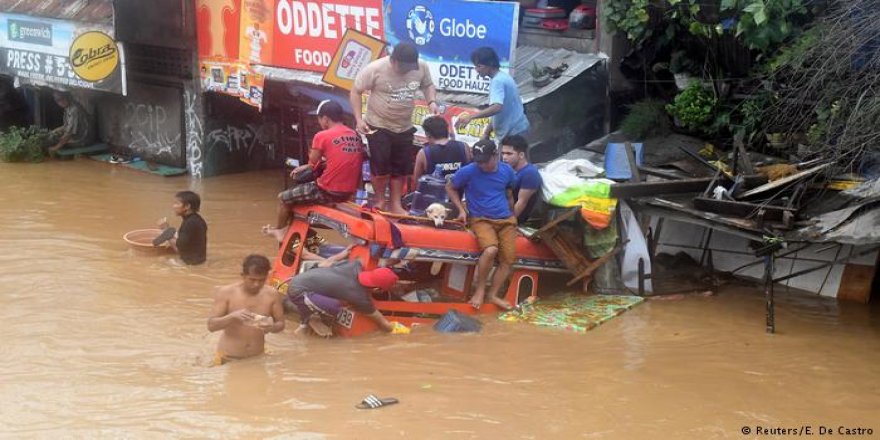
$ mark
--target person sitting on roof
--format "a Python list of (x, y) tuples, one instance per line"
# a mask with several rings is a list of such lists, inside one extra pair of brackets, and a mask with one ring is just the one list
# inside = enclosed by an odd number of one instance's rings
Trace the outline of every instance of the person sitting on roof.
[[(500, 288), (510, 274), (512, 265), (516, 259), (515, 243), (517, 235), (517, 224), (513, 209), (513, 190), (516, 178), (515, 173), (509, 165), (499, 160), (496, 145), (490, 140), (480, 140), (473, 147), (474, 162), (456, 172), (446, 186), (447, 194), (459, 211), (458, 220), (469, 225), (477, 239), (481, 252), (477, 267), (477, 275), (474, 284), (476, 288), (469, 304), (477, 310), (481, 307), (485, 299), (503, 309), (510, 309), (511, 305), (497, 296)], [(497, 256), (498, 266), (493, 276), (491, 288), (486, 296), (486, 280), (493, 265)], [(466, 197), (467, 211), (462, 201), (461, 193)]]
[(422, 175), (433, 173), (437, 165), (441, 165), (441, 174), (445, 177), (453, 174), (461, 168), (471, 162), (471, 152), (467, 144), (456, 140), (449, 139), (449, 126), (443, 117), (437, 116), (432, 116), (425, 119), (422, 125), (428, 142), (418, 153), (415, 160), (414, 179), (417, 183)]
[[(359, 135), (343, 123), (343, 110), (340, 104), (329, 100), (323, 100), (312, 114), (317, 115), (322, 130), (314, 136), (308, 162), (292, 171), (291, 176), (295, 182), (292, 187), (278, 194), (279, 202), (276, 226), (267, 225), (262, 228), (264, 234), (271, 235), (281, 242), (286, 235), (290, 216), (290, 206), (300, 204), (330, 204), (350, 200), (357, 190), (361, 178), (362, 164), (364, 160), (364, 149)], [(318, 169), (323, 169), (319, 177), (315, 179)]]
[(520, 135), (510, 135), (501, 140), (502, 160), (513, 168), (516, 174), (516, 182), (514, 190), (514, 214), (519, 225), (525, 224), (529, 219), (532, 211), (540, 198), (539, 192), (543, 182), (538, 168), (528, 161), (528, 142)]

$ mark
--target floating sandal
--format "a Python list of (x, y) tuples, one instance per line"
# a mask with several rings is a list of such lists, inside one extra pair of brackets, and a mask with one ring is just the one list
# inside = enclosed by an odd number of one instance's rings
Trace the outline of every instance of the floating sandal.
[(159, 246), (173, 238), (176, 231), (174, 227), (167, 228), (155, 238), (153, 239), (152, 244), (155, 248)]
[(398, 399), (389, 397), (390, 398), (383, 398), (381, 399), (371, 394), (364, 398), (362, 402), (356, 405), (356, 409), (375, 409), (386, 406), (394, 404), (399, 403)]

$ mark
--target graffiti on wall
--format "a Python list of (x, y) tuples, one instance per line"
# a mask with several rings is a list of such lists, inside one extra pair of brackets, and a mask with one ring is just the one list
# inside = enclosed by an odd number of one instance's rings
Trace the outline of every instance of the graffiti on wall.
[(186, 134), (186, 147), (187, 167), (192, 177), (196, 179), (202, 178), (203, 170), (203, 156), (202, 152), (203, 138), (203, 126), (197, 110), (197, 96), (189, 90), (184, 91), (184, 114)]
[(128, 128), (129, 141), (128, 145), (132, 150), (156, 156), (166, 154), (177, 156), (180, 146), (181, 135), (179, 131), (169, 130), (169, 128), (179, 124), (174, 124), (169, 121), (169, 113), (165, 106), (158, 104), (127, 102), (124, 108), (123, 124)]
[(275, 147), (271, 133), (272, 127), (268, 124), (262, 124), (248, 123), (241, 127), (235, 126), (228, 124), (224, 127), (213, 130), (206, 136), (205, 142), (212, 151), (218, 149), (225, 150), (226, 153), (242, 153), (247, 157), (253, 156), (256, 148), (264, 148), (268, 157), (275, 158)]

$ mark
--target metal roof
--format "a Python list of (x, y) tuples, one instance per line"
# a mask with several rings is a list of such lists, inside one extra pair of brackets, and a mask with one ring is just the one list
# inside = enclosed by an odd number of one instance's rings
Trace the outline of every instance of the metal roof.
[[(524, 104), (553, 92), (568, 82), (608, 58), (603, 55), (581, 53), (563, 49), (556, 49), (527, 46), (519, 46), (516, 51), (515, 78)], [(331, 86), (322, 82), (322, 73), (300, 70), (257, 65), (252, 68), (270, 79), (280, 81), (291, 81), (331, 88)], [(560, 76), (544, 87), (536, 88), (532, 83), (530, 70), (533, 65), (557, 67), (563, 63), (567, 64), (568, 68)], [(486, 103), (486, 95), (452, 92), (438, 91), (438, 100), (445, 102), (467, 105), (475, 107)]]
[(113, 26), (113, 0), (0, 0), (0, 11), (4, 12), (43, 17), (55, 19), (76, 21), (109, 25)]
[[(556, 49), (528, 46), (518, 46), (515, 55), (514, 77), (524, 104), (551, 93), (599, 63), (607, 59), (606, 55), (576, 52), (565, 49)], [(539, 88), (533, 85), (530, 71), (535, 63), (540, 67), (559, 67), (563, 62), (569, 67), (557, 78), (547, 85)], [(442, 101), (473, 106), (479, 106), (487, 103), (486, 95), (466, 93), (454, 93), (438, 91), (438, 99)]]

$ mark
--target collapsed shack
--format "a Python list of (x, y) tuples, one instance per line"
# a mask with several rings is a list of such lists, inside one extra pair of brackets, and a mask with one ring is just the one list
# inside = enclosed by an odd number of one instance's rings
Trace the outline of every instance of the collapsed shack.
[[(731, 154), (721, 155), (698, 140), (677, 135), (646, 141), (644, 147), (614, 142), (616, 135), (612, 134), (568, 154), (544, 166), (543, 171), (559, 172), (553, 165), (568, 161), (585, 160), (593, 164), (604, 164), (606, 169), (580, 176), (595, 180), (604, 176), (621, 176), (621, 162), (628, 176), (610, 184), (609, 199), (619, 201), (609, 234), (624, 248), (621, 259), (612, 258), (602, 269), (613, 271), (626, 287), (643, 295), (660, 292), (669, 293), (675, 290), (664, 275), (680, 277), (683, 271), (664, 274), (671, 266), (688, 263), (687, 271), (693, 275), (695, 267), (708, 267), (708, 290), (715, 286), (717, 271), (763, 280), (767, 302), (767, 332), (775, 332), (773, 285), (780, 284), (822, 295), (863, 302), (869, 302), (880, 240), (880, 179), (868, 180), (861, 176), (831, 174), (836, 165), (830, 158), (791, 163), (781, 159), (748, 152), (739, 140)], [(610, 144), (628, 146), (622, 160)], [(601, 289), (602, 273), (601, 269), (593, 285), (593, 291)], [(696, 290), (700, 288), (679, 284), (678, 288)], [(647, 157), (643, 162), (637, 150)], [(606, 252), (615, 247), (605, 245)]]

